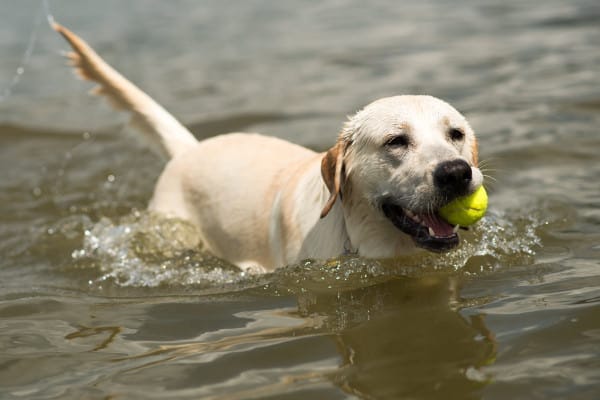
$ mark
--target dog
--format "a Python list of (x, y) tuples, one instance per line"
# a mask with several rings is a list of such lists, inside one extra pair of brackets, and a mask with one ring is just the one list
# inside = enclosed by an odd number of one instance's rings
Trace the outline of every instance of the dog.
[(94, 93), (106, 96), (112, 105), (131, 114), (133, 123), (169, 159), (156, 185), (149, 209), (165, 215), (190, 221), (197, 226), (204, 244), (210, 252), (245, 269), (270, 270), (308, 258), (327, 259), (345, 254), (355, 254), (369, 258), (385, 259), (412, 252), (420, 248), (436, 252), (447, 252), (459, 245), (458, 226), (452, 226), (438, 215), (437, 210), (457, 197), (472, 193), (483, 184), (483, 176), (478, 166), (478, 146), (475, 134), (464, 116), (446, 102), (430, 96), (403, 95), (375, 100), (347, 120), (334, 146), (322, 154), (277, 138), (247, 133), (230, 133), (199, 141), (166, 110), (100, 58), (88, 44), (62, 25), (55, 24), (53, 28), (66, 39), (74, 51), (68, 54), (75, 71), (83, 78), (97, 83)]

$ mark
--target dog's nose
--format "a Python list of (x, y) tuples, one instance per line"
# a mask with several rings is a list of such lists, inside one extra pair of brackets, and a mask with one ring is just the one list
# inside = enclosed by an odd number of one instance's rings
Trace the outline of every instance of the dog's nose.
[(454, 198), (460, 196), (465, 195), (468, 191), (472, 178), (472, 171), (470, 165), (465, 161), (461, 159), (441, 162), (435, 169), (433, 174), (435, 186), (446, 196), (450, 198)]

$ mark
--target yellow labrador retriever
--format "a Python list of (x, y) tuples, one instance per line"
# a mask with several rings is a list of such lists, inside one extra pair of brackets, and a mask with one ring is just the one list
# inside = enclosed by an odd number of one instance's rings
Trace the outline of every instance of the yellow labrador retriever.
[(325, 153), (319, 153), (279, 139), (256, 134), (234, 133), (218, 136), (200, 142), (166, 110), (101, 59), (84, 41), (57, 23), (54, 28), (65, 37), (74, 50), (69, 56), (77, 72), (84, 78), (99, 83), (94, 92), (106, 96), (112, 104), (131, 113), (134, 124), (160, 147), (169, 160), (157, 184), (149, 208), (163, 214), (191, 221), (198, 227), (205, 244), (211, 252), (244, 268), (262, 268), (268, 270), (307, 258), (325, 259), (345, 253), (353, 253), (372, 258), (388, 258), (409, 252), (418, 247), (439, 252), (450, 250), (459, 244), (458, 230), (439, 217), (436, 211), (454, 198), (473, 192), (483, 183), (483, 176), (477, 166), (477, 143), (474, 133), (465, 118), (449, 104), (431, 96), (400, 96), (380, 99), (368, 105), (347, 121), (335, 145)]

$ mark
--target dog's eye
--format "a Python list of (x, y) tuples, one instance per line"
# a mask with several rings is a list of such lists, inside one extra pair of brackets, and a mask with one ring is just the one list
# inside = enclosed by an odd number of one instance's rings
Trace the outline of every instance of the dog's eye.
[(448, 133), (449, 137), (452, 141), (459, 141), (463, 139), (464, 139), (465, 135), (463, 131), (459, 129), (455, 128), (451, 128)]
[(385, 145), (389, 147), (407, 147), (410, 143), (409, 137), (406, 135), (397, 135), (399, 136), (395, 136), (387, 141)]

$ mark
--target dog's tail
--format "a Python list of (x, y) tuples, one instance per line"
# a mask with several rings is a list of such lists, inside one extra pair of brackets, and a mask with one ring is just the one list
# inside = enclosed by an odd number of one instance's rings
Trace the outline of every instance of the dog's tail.
[(53, 28), (63, 36), (71, 46), (74, 51), (67, 54), (76, 72), (81, 78), (100, 84), (92, 90), (92, 94), (105, 95), (115, 108), (130, 112), (132, 116), (131, 121), (162, 154), (170, 158), (183, 151), (198, 142), (192, 133), (188, 130), (173, 116), (149, 96), (124, 77), (103, 60), (85, 41), (66, 28), (54, 22)]

